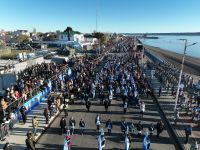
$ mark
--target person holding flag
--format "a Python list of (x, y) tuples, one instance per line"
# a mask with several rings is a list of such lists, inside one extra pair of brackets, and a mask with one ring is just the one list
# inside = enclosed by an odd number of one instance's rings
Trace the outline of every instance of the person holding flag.
[(64, 146), (63, 150), (70, 150), (71, 140), (70, 131), (68, 128), (67, 133), (64, 139)]
[(143, 140), (143, 150), (149, 150), (150, 146), (150, 139), (148, 135), (148, 132), (146, 132), (146, 133)]
[(125, 150), (130, 150), (130, 146), (131, 140), (129, 135), (126, 135), (125, 140)]
[(106, 140), (104, 136), (104, 131), (102, 127), (100, 134), (98, 138), (98, 148), (99, 150), (103, 150), (103, 149), (105, 146)]

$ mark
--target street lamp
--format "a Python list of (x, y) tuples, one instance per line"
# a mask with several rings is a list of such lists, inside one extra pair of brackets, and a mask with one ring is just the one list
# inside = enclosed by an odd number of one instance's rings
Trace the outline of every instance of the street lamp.
[(175, 102), (174, 111), (175, 112), (177, 107), (177, 103), (178, 99), (180, 86), (181, 80), (183, 70), (184, 60), (185, 62), (186, 51), (187, 47), (192, 46), (198, 43), (196, 42), (189, 45), (187, 45), (187, 39), (178, 39), (181, 40), (185, 41), (184, 52), (184, 56), (183, 54), (181, 68), (179, 78), (178, 85), (177, 89)]

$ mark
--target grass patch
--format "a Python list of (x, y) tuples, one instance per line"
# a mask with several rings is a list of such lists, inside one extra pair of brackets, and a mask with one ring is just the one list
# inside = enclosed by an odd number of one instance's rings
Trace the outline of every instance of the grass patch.
[(28, 50), (11, 50), (11, 53), (6, 54), (2, 54), (1, 57), (1, 59), (11, 59), (16, 58), (16, 56), (20, 53), (26, 52), (26, 54), (32, 53), (32, 51)]

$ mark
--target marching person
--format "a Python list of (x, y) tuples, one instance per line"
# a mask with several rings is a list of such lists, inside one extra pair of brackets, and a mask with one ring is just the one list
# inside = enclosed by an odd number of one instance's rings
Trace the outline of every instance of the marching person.
[(43, 113), (46, 120), (46, 124), (50, 123), (49, 122), (49, 112), (48, 108), (45, 108), (44, 111), (44, 113)]
[(71, 130), (71, 135), (75, 134), (74, 133), (75, 125), (76, 127), (76, 122), (74, 118), (72, 116), (69, 121), (69, 125)]
[(151, 123), (148, 128), (149, 132), (150, 132), (150, 136), (152, 136), (154, 132), (155, 129), (153, 123)]
[(90, 111), (91, 103), (89, 100), (87, 100), (85, 106), (86, 104), (87, 111), (89, 112)]
[(177, 122), (179, 118), (179, 112), (177, 107), (174, 113), (174, 124), (176, 127), (177, 123)]
[(62, 117), (60, 121), (61, 134), (65, 133), (65, 130), (67, 125), (65, 117)]
[(142, 135), (143, 125), (142, 126), (141, 121), (139, 121), (137, 125), (138, 136), (140, 137)]
[(145, 104), (146, 103), (142, 102), (140, 104), (140, 112), (142, 118), (145, 111)]
[(106, 100), (104, 102), (105, 111), (108, 112), (109, 102), (110, 101)]
[(37, 116), (34, 116), (32, 119), (32, 123), (34, 136), (37, 136), (36, 131), (37, 133), (37, 128), (39, 124), (37, 118)]
[(156, 128), (157, 126), (157, 138), (159, 138), (161, 132), (163, 131), (164, 127), (163, 123), (160, 121), (158, 122)]
[(63, 106), (63, 110), (65, 115), (65, 119), (68, 115), (68, 104), (64, 104)]
[(185, 144), (187, 144), (189, 140), (189, 136), (192, 135), (192, 127), (193, 126), (189, 125), (185, 128), (185, 133), (186, 137)]
[(83, 135), (84, 130), (85, 126), (85, 123), (83, 119), (81, 117), (80, 123), (79, 121), (79, 126), (81, 129), (81, 134)]
[(129, 126), (129, 128), (131, 136), (135, 135), (134, 134), (134, 127), (135, 127), (133, 123), (130, 123)]
[(100, 120), (100, 116), (98, 114), (95, 119), (95, 123), (97, 127), (98, 132), (99, 131), (101, 122)]
[(112, 128), (112, 124), (111, 119), (108, 119), (107, 123), (106, 121), (106, 128), (108, 129), (108, 133), (110, 136)]
[(127, 100), (124, 104), (124, 114), (126, 114), (128, 105)]
[(127, 130), (127, 124), (125, 120), (123, 122), (122, 120), (121, 129), (123, 133), (123, 135), (124, 137)]

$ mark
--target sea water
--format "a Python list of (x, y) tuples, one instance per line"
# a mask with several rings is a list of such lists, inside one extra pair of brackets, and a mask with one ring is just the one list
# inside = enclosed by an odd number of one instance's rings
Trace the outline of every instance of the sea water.
[[(185, 41), (178, 39), (187, 39), (188, 47), (187, 45), (186, 55), (195, 57), (200, 58), (200, 36), (190, 36), (192, 35), (185, 36), (179, 35), (181, 36), (173, 35), (158, 35), (149, 35), (151, 36), (155, 36), (159, 38), (157, 39), (148, 39), (140, 38), (140, 41), (144, 44), (145, 44), (167, 50), (178, 53), (183, 54), (184, 52)], [(195, 43), (197, 42), (197, 44), (190, 46), (188, 45)]]

